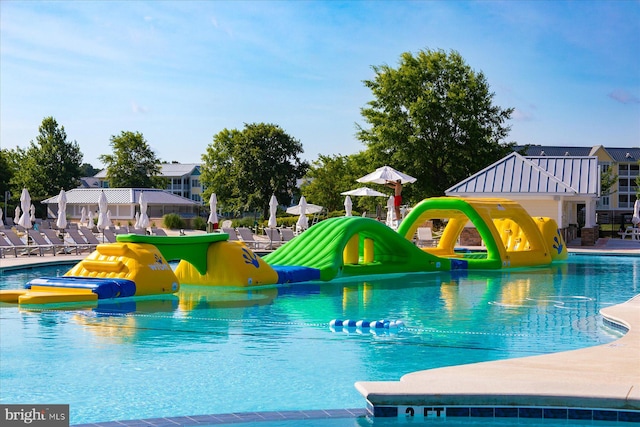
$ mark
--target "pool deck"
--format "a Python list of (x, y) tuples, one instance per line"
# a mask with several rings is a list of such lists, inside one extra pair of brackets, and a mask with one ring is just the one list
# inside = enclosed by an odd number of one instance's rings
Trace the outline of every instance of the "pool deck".
[[(554, 418), (561, 418), (582, 407), (595, 419), (602, 416), (620, 420), (640, 422), (640, 294), (625, 303), (605, 308), (601, 312), (604, 319), (627, 330), (623, 337), (611, 343), (577, 350), (544, 355), (439, 368), (407, 374), (398, 381), (358, 382), (354, 385), (366, 399), (368, 413), (377, 416), (397, 416), (408, 407), (433, 417), (442, 407), (463, 409), (471, 417), (476, 409), (477, 416), (503, 416), (496, 413), (497, 409), (530, 408), (543, 415), (532, 418), (542, 418), (549, 411), (561, 411), (560, 416), (555, 412), (551, 412)], [(595, 246), (583, 247), (571, 241), (568, 245), (569, 253), (589, 253), (640, 256), (640, 242), (618, 239), (600, 239)], [(80, 261), (85, 255), (75, 255), (6, 257), (0, 260), (0, 270)]]

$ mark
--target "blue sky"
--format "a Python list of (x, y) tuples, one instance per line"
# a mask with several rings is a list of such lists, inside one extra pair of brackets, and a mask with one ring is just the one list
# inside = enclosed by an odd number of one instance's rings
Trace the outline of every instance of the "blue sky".
[(43, 117), (52, 116), (66, 129), (68, 139), (79, 142), (85, 161), (99, 167), (98, 155), (110, 153), (109, 138), (123, 131), (140, 131), (162, 161), (198, 162), (215, 134), (224, 129), (242, 129), (244, 123), (263, 122), (276, 124), (302, 143), (305, 159), (312, 161), (320, 154), (352, 154), (365, 148), (355, 137), (356, 123), (366, 125), (359, 112), (373, 96), (361, 81), (374, 77), (370, 66), (385, 64), (396, 67), (401, 53), (429, 49), (457, 50), (474, 70), (484, 72), (494, 94), (496, 105), (515, 108), (509, 141), (546, 145), (630, 147), (640, 145), (640, 0), (524, 1), (247, 1), (1, 1), (0, 6), (0, 141), (2, 148), (26, 147), (37, 135)]

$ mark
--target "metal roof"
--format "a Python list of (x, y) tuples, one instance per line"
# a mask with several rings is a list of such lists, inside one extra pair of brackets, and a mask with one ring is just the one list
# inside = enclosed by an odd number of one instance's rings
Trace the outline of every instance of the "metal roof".
[[(192, 163), (188, 164), (176, 163), (164, 163), (160, 165), (160, 176), (165, 177), (180, 177), (194, 175), (200, 175), (200, 164)], [(94, 175), (95, 178), (106, 179), (107, 177), (107, 170), (106, 168)]]
[[(96, 189), (90, 188), (76, 188), (66, 192), (67, 200), (67, 204), (97, 204), (101, 191), (104, 191), (108, 204), (115, 205), (129, 205), (139, 203), (139, 194), (143, 191), (148, 205), (199, 205), (199, 203), (187, 198), (182, 197), (160, 189), (114, 188)], [(58, 195), (42, 201), (42, 203), (49, 204), (57, 203), (58, 199)]]
[(444, 194), (451, 195), (486, 193), (484, 194), (535, 194), (558, 195), (582, 195), (587, 194), (597, 197), (599, 193), (599, 176), (598, 161), (596, 157), (552, 157), (548, 156), (530, 157), (524, 157), (515, 152), (448, 189)]
[(519, 151), (524, 150), (525, 156), (550, 156), (554, 157), (565, 156), (590, 156), (592, 152), (592, 147), (577, 147), (547, 146), (531, 145), (533, 146), (518, 146), (514, 147), (514, 151)]
[(640, 161), (640, 148), (605, 148), (614, 161), (619, 163), (628, 162), (636, 162)]

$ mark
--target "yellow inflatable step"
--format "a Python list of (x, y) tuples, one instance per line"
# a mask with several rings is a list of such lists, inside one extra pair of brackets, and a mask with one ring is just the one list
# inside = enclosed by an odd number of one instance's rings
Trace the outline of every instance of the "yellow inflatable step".
[(98, 295), (89, 289), (75, 288), (68, 288), (60, 287), (60, 288), (41, 286), (32, 286), (28, 291), (18, 297), (18, 303), (22, 305), (25, 304), (40, 304), (72, 302), (97, 301)]

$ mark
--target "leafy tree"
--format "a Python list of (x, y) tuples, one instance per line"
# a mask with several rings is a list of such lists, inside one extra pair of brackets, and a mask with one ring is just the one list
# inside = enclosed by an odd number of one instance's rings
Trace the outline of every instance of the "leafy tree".
[(4, 149), (0, 149), (0, 197), (2, 197), (4, 202), (5, 192), (10, 190), (10, 181), (14, 173), (10, 161), (10, 154), (8, 150)]
[(111, 137), (110, 142), (113, 154), (100, 155), (99, 159), (107, 166), (107, 178), (110, 187), (117, 188), (164, 188), (165, 180), (159, 176), (161, 171), (160, 165), (161, 163), (140, 132), (122, 131), (120, 135)]
[(261, 123), (245, 124), (243, 131), (225, 129), (213, 136), (213, 143), (208, 146), (202, 156), (201, 179), (206, 189), (203, 199), (207, 201), (211, 193), (216, 193), (218, 200), (225, 210), (237, 212), (253, 210), (261, 211), (264, 219), (268, 218), (270, 197), (273, 193), (281, 204), (290, 202), (296, 189), (296, 180), (302, 177), (309, 165), (298, 157), (303, 151), (301, 143), (286, 133), (278, 125)]
[[(83, 156), (77, 142), (67, 140), (67, 135), (63, 126), (59, 126), (54, 117), (46, 117), (39, 128), (39, 135), (32, 141), (27, 149), (17, 148), (10, 153), (10, 160), (13, 164), (12, 168), (15, 172), (11, 180), (12, 193), (19, 194), (24, 187), (28, 189), (32, 200), (37, 201), (56, 195), (63, 188), (67, 190), (77, 187), (81, 173), (80, 167)], [(38, 211), (44, 210), (39, 203), (34, 203)]]
[[(367, 164), (364, 152), (348, 156), (336, 155), (332, 156), (320, 155), (317, 160), (313, 162), (305, 177), (306, 182), (301, 189), (307, 200), (326, 207), (329, 212), (343, 210), (345, 197), (339, 193), (354, 189), (361, 185), (357, 183), (356, 179), (368, 173)], [(368, 210), (374, 208), (375, 199), (368, 197), (352, 197), (354, 209)]]
[(618, 175), (614, 174), (613, 172), (615, 164), (611, 164), (606, 170), (601, 172), (601, 196), (608, 196), (614, 193), (611, 189), (618, 180)]
[(95, 176), (99, 171), (100, 173), (100, 169), (97, 169), (90, 164), (88, 163), (83, 163), (80, 167), (82, 177), (91, 177)]
[(426, 50), (416, 54), (402, 53), (398, 69), (385, 65), (371, 67), (375, 73), (374, 79), (364, 81), (365, 86), (371, 89), (374, 97), (361, 112), (366, 122), (371, 126), (368, 130), (358, 125), (358, 137), (366, 146), (375, 167), (387, 164), (417, 178), (416, 183), (406, 186), (403, 195), (407, 199), (416, 201), (426, 197), (442, 195), (447, 188), (510, 153), (512, 144), (502, 143), (510, 129), (505, 123), (513, 112), (512, 108), (503, 109), (492, 104), (494, 95), (490, 90), (484, 74), (471, 69), (456, 51), (449, 52)]

